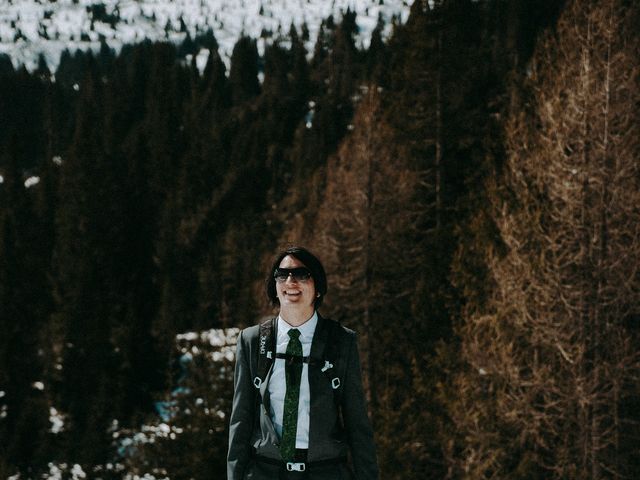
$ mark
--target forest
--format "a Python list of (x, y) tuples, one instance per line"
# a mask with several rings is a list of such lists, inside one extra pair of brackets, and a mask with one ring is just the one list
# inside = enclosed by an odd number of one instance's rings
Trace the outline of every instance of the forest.
[[(243, 36), (234, 47), (229, 69), (219, 55), (214, 32), (182, 44), (142, 42), (114, 52), (105, 43), (99, 52), (65, 52), (56, 70), (15, 68), (6, 56), (0, 59), (0, 478), (224, 479), (236, 332), (274, 313), (265, 294), (265, 276), (276, 253), (291, 245), (304, 245), (320, 257), (328, 273), (329, 290), (321, 312), (357, 331), (367, 398), (383, 480), (466, 479), (626, 479), (640, 476), (640, 5), (632, 0), (414, 0), (407, 23), (394, 25), (391, 37), (383, 40), (379, 24), (366, 51), (355, 46), (356, 15), (324, 19), (313, 52), (304, 50), (305, 29), (291, 28), (259, 55), (255, 39)], [(188, 59), (202, 47), (210, 51), (204, 71)]]

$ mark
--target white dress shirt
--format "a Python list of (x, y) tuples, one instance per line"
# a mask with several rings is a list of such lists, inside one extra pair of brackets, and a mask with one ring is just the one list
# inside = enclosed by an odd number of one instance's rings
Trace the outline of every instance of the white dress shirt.
[[(268, 387), (270, 398), (270, 412), (277, 434), (282, 438), (284, 401), (286, 392), (285, 359), (276, 358), (274, 364)], [(286, 353), (287, 346), (290, 338), (287, 332), (293, 328), (298, 329), (301, 334), (299, 338), (302, 345), (303, 356), (310, 356), (312, 342), (318, 319), (317, 313), (315, 311), (311, 318), (299, 327), (293, 327), (278, 315), (276, 353)], [(303, 367), (299, 394), (296, 445), (297, 449), (308, 449), (309, 433), (310, 391), (308, 377), (308, 363), (303, 363)]]

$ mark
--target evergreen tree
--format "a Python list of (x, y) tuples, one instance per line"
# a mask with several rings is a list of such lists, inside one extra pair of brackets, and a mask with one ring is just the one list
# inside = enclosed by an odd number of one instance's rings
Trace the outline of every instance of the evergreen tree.
[(188, 87), (189, 82), (182, 82), (183, 78), (188, 80), (188, 75), (183, 68), (177, 65), (175, 48), (169, 44), (156, 44), (150, 46), (150, 61), (149, 80), (144, 98), (145, 116), (144, 127), (149, 149), (150, 181), (152, 185), (152, 194), (154, 203), (161, 205), (175, 183), (175, 172), (179, 170), (181, 156), (185, 149), (184, 122), (182, 107), (184, 99), (189, 97)]
[(384, 21), (381, 15), (377, 24), (371, 35), (369, 47), (366, 56), (366, 77), (370, 83), (382, 86), (388, 85), (386, 60), (388, 54), (387, 47), (382, 38), (382, 34), (384, 27)]
[(307, 131), (298, 131), (300, 150), (293, 154), (298, 160), (294, 165), (293, 176), (298, 179), (302, 179), (311, 174), (324, 163), (330, 154), (334, 152), (349, 127), (353, 114), (354, 108), (353, 104), (358, 83), (361, 79), (361, 57), (355, 46), (353, 35), (355, 23), (355, 14), (348, 11), (340, 25), (336, 27), (331, 16), (324, 21), (319, 32), (311, 65), (310, 77), (312, 82), (311, 99), (313, 107), (309, 113), (311, 117), (307, 122)]
[(175, 191), (169, 196), (163, 210), (160, 233), (156, 246), (162, 292), (158, 324), (166, 340), (172, 339), (173, 334), (193, 328), (208, 328), (216, 317), (216, 311), (211, 308), (212, 297), (216, 297), (215, 290), (202, 290), (200, 286), (202, 279), (198, 272), (202, 265), (203, 250), (209, 249), (209, 242), (216, 244), (215, 234), (207, 238), (198, 236), (198, 225), (208, 209), (216, 190), (221, 183), (229, 163), (227, 130), (228, 110), (230, 103), (228, 81), (225, 74), (225, 67), (216, 50), (210, 52), (202, 80), (197, 77), (193, 78), (191, 97), (185, 108), (185, 121), (188, 145), (180, 166)]
[(93, 464), (106, 459), (110, 442), (105, 433), (112, 420), (118, 416), (117, 407), (118, 401), (113, 401), (115, 382), (117, 378), (116, 349), (112, 342), (112, 333), (115, 320), (111, 302), (119, 300), (114, 297), (113, 273), (116, 257), (111, 247), (118, 229), (111, 219), (113, 200), (109, 191), (111, 178), (104, 154), (105, 150), (103, 141), (104, 115), (102, 86), (94, 71), (89, 70), (82, 87), (75, 132), (70, 152), (62, 165), (59, 207), (56, 222), (57, 232), (55, 252), (55, 281), (56, 309), (54, 319), (56, 336), (54, 348), (59, 351), (62, 358), (62, 369), (59, 373), (58, 389), (61, 409), (68, 414), (69, 419), (65, 437), (67, 459), (83, 464)]
[(309, 95), (310, 83), (310, 79), (309, 66), (306, 58), (307, 52), (304, 43), (304, 34), (301, 38), (292, 24), (289, 34), (291, 45), (290, 53), (291, 59), (290, 71), (291, 79), (289, 83), (292, 97), (297, 101), (305, 101)]
[(42, 52), (38, 57), (38, 65), (35, 71), (36, 76), (38, 76), (42, 80), (50, 80), (51, 76), (51, 72), (50, 71), (46, 60)]
[(0, 453), (0, 466), (4, 463), (14, 470), (6, 473), (21, 472), (26, 475), (34, 475), (44, 464), (43, 454), (48, 423), (48, 410), (42, 390), (49, 387), (44, 385), (42, 352), (39, 345), (48, 306), (46, 258), (42, 257), (39, 248), (42, 242), (39, 219), (34, 213), (32, 200), (28, 195), (19, 164), (26, 153), (14, 135), (2, 157), (4, 166), (0, 197), (0, 302), (3, 306), (0, 312), (0, 327), (3, 333), (0, 343), (0, 391), (4, 392), (0, 401), (5, 407), (0, 423), (1, 448)]
[(257, 96), (260, 92), (260, 87), (258, 79), (258, 54), (256, 42), (248, 37), (242, 36), (236, 43), (232, 52), (229, 79), (231, 89), (232, 101), (234, 105), (239, 105)]
[(332, 40), (333, 32), (335, 29), (335, 23), (332, 15), (328, 17), (328, 18), (321, 22), (314, 47), (312, 62), (312, 67), (315, 69), (319, 67), (323, 62), (332, 48)]
[[(153, 255), (154, 242), (157, 229), (158, 208), (153, 203), (149, 180), (150, 174), (147, 156), (140, 151), (132, 150), (129, 143), (132, 133), (124, 128), (133, 118), (122, 118), (132, 106), (126, 104), (132, 90), (119, 71), (119, 82), (113, 81), (107, 83), (104, 107), (104, 128), (103, 132), (105, 165), (109, 174), (109, 190), (111, 206), (110, 219), (118, 228), (107, 247), (112, 251), (115, 262), (112, 285), (113, 295), (112, 308), (116, 315), (112, 335), (112, 341), (117, 354), (117, 382), (120, 402), (118, 422), (122, 425), (129, 425), (137, 421), (152, 408), (153, 395), (164, 386), (164, 365), (168, 360), (168, 352), (162, 352), (152, 330), (152, 323), (156, 314), (158, 299), (157, 288), (154, 284), (155, 270)], [(138, 132), (141, 126), (134, 124), (133, 130)]]
[(15, 74), (0, 77), (0, 146), (3, 146), (6, 153), (17, 151), (21, 152), (13, 158), (19, 162), (17, 168), (24, 171), (34, 168), (43, 156), (45, 145), (43, 129), (43, 106), (45, 102), (45, 84), (22, 67)]
[(4, 75), (8, 75), (14, 72), (13, 63), (12, 65), (11, 59), (7, 54), (3, 53), (1, 54), (0, 55), (0, 76)]

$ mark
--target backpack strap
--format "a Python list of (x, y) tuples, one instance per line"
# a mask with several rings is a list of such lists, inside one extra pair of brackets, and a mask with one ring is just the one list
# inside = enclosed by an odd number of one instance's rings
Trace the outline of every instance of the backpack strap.
[(288, 363), (307, 363), (307, 364), (311, 363), (310, 357), (308, 356), (302, 356), (294, 355), (283, 353), (276, 353), (275, 358), (279, 359), (283, 359)]
[(275, 334), (275, 323), (276, 319), (272, 318), (260, 324), (259, 329), (258, 349), (257, 374), (254, 379), (253, 383), (257, 390), (259, 390), (268, 373), (275, 358), (276, 343)]

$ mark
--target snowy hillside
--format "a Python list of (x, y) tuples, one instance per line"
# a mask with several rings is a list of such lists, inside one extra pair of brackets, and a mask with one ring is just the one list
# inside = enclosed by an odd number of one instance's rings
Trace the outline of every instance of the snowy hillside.
[(404, 22), (409, 12), (409, 0), (59, 0), (54, 2), (46, 0), (0, 0), (0, 53), (8, 54), (15, 66), (23, 63), (29, 69), (36, 68), (39, 55), (43, 54), (49, 66), (55, 68), (64, 49), (98, 49), (101, 39), (117, 51), (123, 44), (136, 43), (145, 39), (181, 42), (188, 34), (194, 37), (211, 29), (219, 44), (222, 57), (228, 59), (236, 41), (242, 33), (259, 40), (259, 48), (263, 50), (265, 42), (278, 37), (278, 28), (285, 35), (292, 24), (299, 28), (306, 23), (309, 31), (308, 50), (313, 46), (321, 21), (332, 14), (337, 21), (348, 8), (356, 11), (359, 30), (357, 44), (366, 47), (380, 16), (386, 23), (385, 35), (389, 34), (393, 16)]

